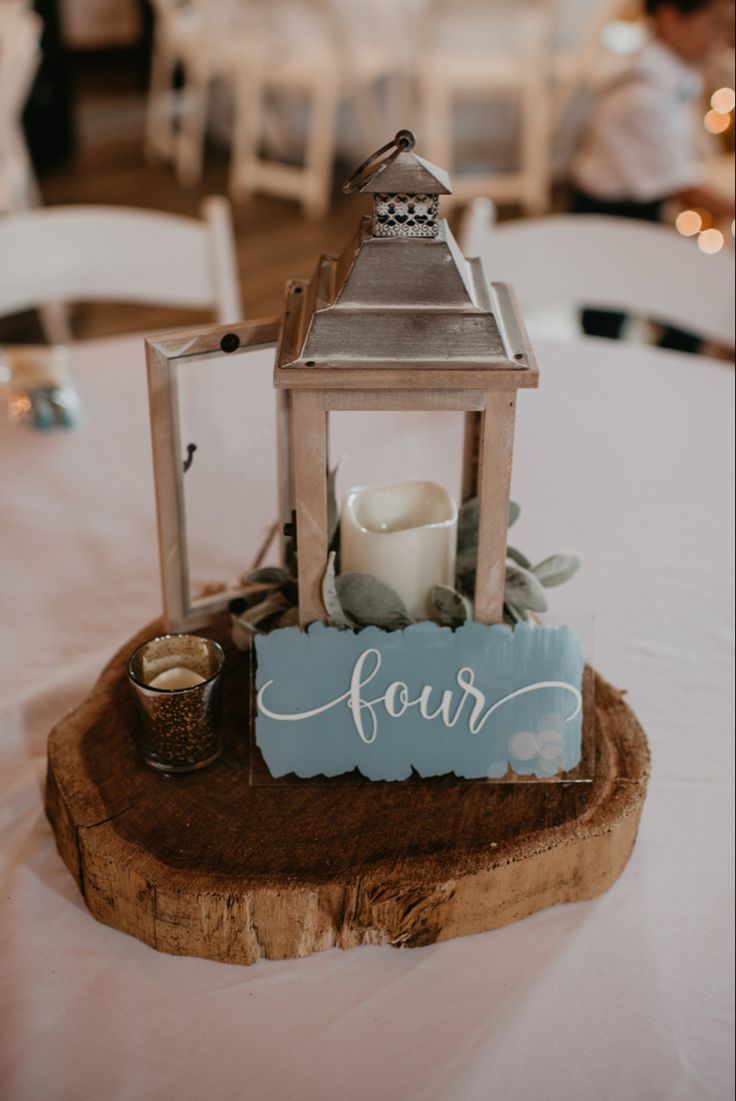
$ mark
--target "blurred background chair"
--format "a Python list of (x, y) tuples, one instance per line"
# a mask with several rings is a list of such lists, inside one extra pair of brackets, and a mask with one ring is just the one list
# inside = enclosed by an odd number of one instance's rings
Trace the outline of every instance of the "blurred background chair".
[[(39, 21), (28, 8), (43, 12), (42, 62), (35, 81), (30, 68), (12, 96), (5, 91), (8, 73), (17, 73), (22, 50), (0, 47), (0, 191), (0, 211), (8, 209), (11, 177), (14, 207), (38, 200), (23, 133), (48, 204), (131, 204), (197, 217), (201, 197), (230, 190), (234, 200), (249, 199), (236, 207), (236, 233), (246, 300), (263, 316), (279, 308), (285, 279), (309, 265), (322, 240), (342, 240), (350, 215), (334, 184), (403, 125), (414, 128), (422, 154), (451, 169), (455, 195), (442, 203), (447, 213), (481, 195), (497, 201), (503, 218), (566, 208), (569, 162), (600, 83), (623, 64), (648, 33), (639, 0), (289, 0), (107, 0), (0, 0), (3, 30), (22, 16), (37, 40)], [(733, 192), (733, 108), (722, 106), (733, 87), (733, 46), (707, 75), (701, 115), (693, 121), (722, 192)], [(75, 311), (77, 333), (98, 336), (108, 320), (112, 331), (136, 325), (136, 307)], [(12, 316), (0, 325), (6, 342), (38, 339), (36, 317)], [(140, 327), (158, 323), (159, 310), (140, 308)], [(46, 108), (65, 101), (62, 126)], [(715, 249), (714, 234), (700, 234), (699, 245)], [(715, 92), (721, 105), (717, 119), (708, 102)], [(730, 242), (730, 229), (721, 226), (720, 247)], [(704, 233), (713, 218), (699, 207)], [(23, 97), (32, 79), (32, 91), (24, 108)], [(302, 216), (325, 220), (318, 228)]]
[[(198, 10), (191, 4), (177, 0), (152, 0), (154, 19), (150, 81), (147, 104), (145, 146), (149, 159), (175, 160), (178, 125), (183, 108), (183, 91), (173, 88), (178, 66), (184, 67), (190, 55), (195, 53), (196, 37), (201, 28)], [(186, 170), (182, 168), (179, 175), (186, 175)], [(201, 166), (201, 149), (197, 154)]]
[[(229, 204), (221, 197), (211, 197), (203, 202), (201, 221), (165, 213), (122, 207), (88, 206), (49, 207), (16, 213), (0, 219), (0, 256), (13, 257), (13, 263), (0, 265), (0, 317), (42, 306), (47, 302), (112, 301), (159, 304), (211, 310), (219, 323), (231, 323), (243, 318)], [(72, 338), (64, 309), (42, 312), (48, 341), (61, 344)]]
[(39, 194), (22, 127), (22, 112), (41, 59), (39, 46), (42, 30), (42, 21), (23, 0), (4, 0), (0, 5), (0, 213), (32, 206), (39, 202)]
[(683, 329), (728, 347), (734, 347), (734, 269), (731, 249), (711, 256), (700, 252), (694, 243), (676, 234), (670, 226), (592, 215), (561, 215), (495, 224), (493, 206), (488, 200), (478, 199), (467, 209), (461, 229), (460, 240), (465, 255), (481, 257), (488, 279), (511, 283), (530, 319), (552, 307), (587, 307), (620, 311)]
[[(355, 22), (349, 35), (340, 7), (328, 0), (271, 0), (259, 9), (258, 48), (240, 59), (236, 74), (230, 190), (232, 197), (243, 198), (261, 192), (299, 200), (308, 218), (321, 218), (329, 208), (333, 166), (337, 151), (338, 108), (345, 99), (350, 104), (364, 150), (385, 141), (375, 87), (378, 80), (389, 72), (388, 53), (355, 36)], [(269, 138), (279, 126), (278, 113), (285, 110), (291, 117), (291, 138), (269, 149)], [(289, 125), (281, 125), (282, 135)]]
[[(497, 202), (518, 202), (527, 213), (540, 213), (549, 204), (551, 125), (550, 98), (550, 63), (555, 7), (546, 0), (497, 0), (492, 4), (479, 0), (429, 0), (420, 20), (421, 38), (416, 57), (415, 83), (418, 97), (417, 117), (421, 126), (423, 152), (431, 161), (448, 167), (453, 179), (452, 203), (463, 203), (476, 196), (489, 196)], [(499, 107), (512, 114), (513, 122), (505, 130), (516, 135), (518, 147), (499, 151), (511, 164), (464, 171), (458, 156), (457, 107), (467, 103), (482, 104), (490, 119), (490, 109)], [(494, 125), (488, 120), (485, 135), (493, 134)]]
[(185, 186), (195, 185), (201, 179), (207, 118), (211, 88), (215, 79), (231, 83), (238, 67), (248, 64), (256, 24), (255, 9), (245, 0), (152, 0), (155, 18), (152, 48), (151, 73), (146, 116), (146, 152), (150, 158), (174, 161), (179, 182)]
[[(626, 4), (625, 0), (566, 0), (558, 5), (555, 15), (552, 45), (551, 78), (553, 101), (552, 111), (555, 126), (559, 126), (575, 97), (595, 87), (599, 82), (609, 79), (619, 66), (625, 63), (627, 55), (646, 35), (641, 24), (626, 23), (629, 32), (627, 43), (621, 42), (616, 50), (606, 49), (606, 27), (610, 28)], [(625, 44), (627, 52), (622, 52)]]

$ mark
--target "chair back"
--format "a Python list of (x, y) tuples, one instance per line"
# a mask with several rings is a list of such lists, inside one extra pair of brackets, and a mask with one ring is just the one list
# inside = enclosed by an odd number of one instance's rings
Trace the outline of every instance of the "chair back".
[(335, 66), (341, 62), (340, 50), (344, 49), (345, 45), (339, 7), (328, 0), (271, 0), (266, 4), (256, 5), (257, 19), (257, 31), (265, 57), (267, 66), (277, 65), (276, 77), (278, 74), (278, 66), (296, 57), (304, 59), (321, 52), (328, 57), (333, 54)]
[(6, 0), (0, 6), (0, 119), (15, 118), (21, 112), (41, 58), (39, 43), (43, 29), (43, 21), (20, 0)]
[(4, 0), (0, 5), (0, 211), (27, 206), (34, 200), (36, 188), (21, 126), (22, 113), (41, 59), (40, 42), (43, 26), (41, 18), (28, 8), (24, 0)]
[(11, 214), (0, 220), (0, 316), (40, 306), (46, 302), (117, 301), (211, 309), (221, 324), (243, 319), (230, 210), (227, 200), (214, 196), (204, 201), (201, 220), (159, 212), (112, 206), (66, 206), (43, 208)]
[(466, 213), (460, 235), (464, 255), (481, 257), (488, 279), (513, 284), (523, 309), (530, 312), (557, 305), (608, 309), (648, 317), (732, 347), (734, 343), (734, 272), (732, 252), (727, 248), (715, 255), (705, 255), (690, 241), (664, 225), (596, 215), (563, 215), (493, 224), (493, 205), (486, 198), (473, 201)]
[(489, 65), (499, 65), (499, 60), (511, 55), (515, 58), (536, 57), (548, 47), (554, 19), (554, 12), (547, 0), (498, 0), (490, 5), (486, 0), (429, 0), (419, 22), (422, 58), (436, 53), (442, 56), (452, 55), (472, 60), (481, 55), (490, 59)]

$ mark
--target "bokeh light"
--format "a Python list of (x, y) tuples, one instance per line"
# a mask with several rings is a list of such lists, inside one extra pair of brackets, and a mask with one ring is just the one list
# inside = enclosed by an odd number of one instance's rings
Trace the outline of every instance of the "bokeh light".
[(24, 419), (30, 411), (31, 407), (31, 401), (29, 395), (22, 393), (11, 395), (8, 401), (8, 412), (11, 420), (15, 421)]
[(687, 237), (693, 236), (699, 232), (703, 225), (701, 216), (696, 210), (685, 210), (678, 214), (675, 224), (679, 233)]
[(713, 134), (719, 134), (725, 132), (728, 128), (730, 124), (730, 116), (727, 114), (723, 114), (715, 110), (709, 110), (704, 118), (704, 125), (707, 131)]
[(698, 246), (702, 252), (710, 255), (718, 253), (722, 248), (724, 244), (724, 238), (722, 233), (714, 227), (701, 233), (698, 239)]
[(733, 111), (736, 104), (736, 93), (733, 88), (723, 87), (713, 93), (711, 100), (711, 107), (717, 112), (725, 115)]

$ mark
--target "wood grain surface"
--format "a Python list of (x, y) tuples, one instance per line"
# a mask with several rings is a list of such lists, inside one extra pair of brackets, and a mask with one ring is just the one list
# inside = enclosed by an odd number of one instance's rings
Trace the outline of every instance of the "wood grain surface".
[(334, 946), (346, 948), (367, 943), (417, 946), (498, 927), (557, 903), (590, 898), (606, 890), (622, 872), (633, 847), (647, 785), (649, 757), (645, 735), (621, 694), (596, 674), (594, 705), (587, 700), (586, 723), (593, 724), (596, 741), (595, 779), (590, 783), (491, 783), (443, 779), (403, 783), (372, 783), (364, 780), (262, 783), (263, 769), (249, 760), (248, 711), (250, 673), (248, 656), (228, 648), (225, 681), (225, 750), (219, 761), (200, 773), (170, 779), (145, 767), (135, 744), (136, 718), (125, 675), (125, 661), (135, 646), (158, 632), (161, 624), (151, 624), (114, 656), (88, 698), (50, 734), (46, 810), (60, 851), (94, 917), (163, 951), (238, 963), (302, 956)]

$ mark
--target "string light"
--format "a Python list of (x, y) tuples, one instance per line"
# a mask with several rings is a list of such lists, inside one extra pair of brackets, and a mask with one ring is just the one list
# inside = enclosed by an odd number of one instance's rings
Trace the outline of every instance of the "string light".
[(691, 237), (698, 233), (701, 229), (703, 224), (701, 216), (696, 210), (685, 210), (678, 214), (675, 224), (677, 229), (680, 234), (686, 237)]
[(724, 242), (724, 236), (719, 230), (712, 228), (701, 233), (698, 239), (698, 246), (703, 253), (710, 255), (716, 254), (723, 248)]
[(730, 115), (722, 113), (716, 110), (709, 110), (704, 118), (704, 126), (707, 131), (713, 134), (719, 134), (725, 132), (730, 125)]
[(711, 107), (717, 112), (721, 114), (726, 115), (733, 111), (736, 106), (736, 93), (733, 88), (723, 87), (713, 93), (711, 100)]

